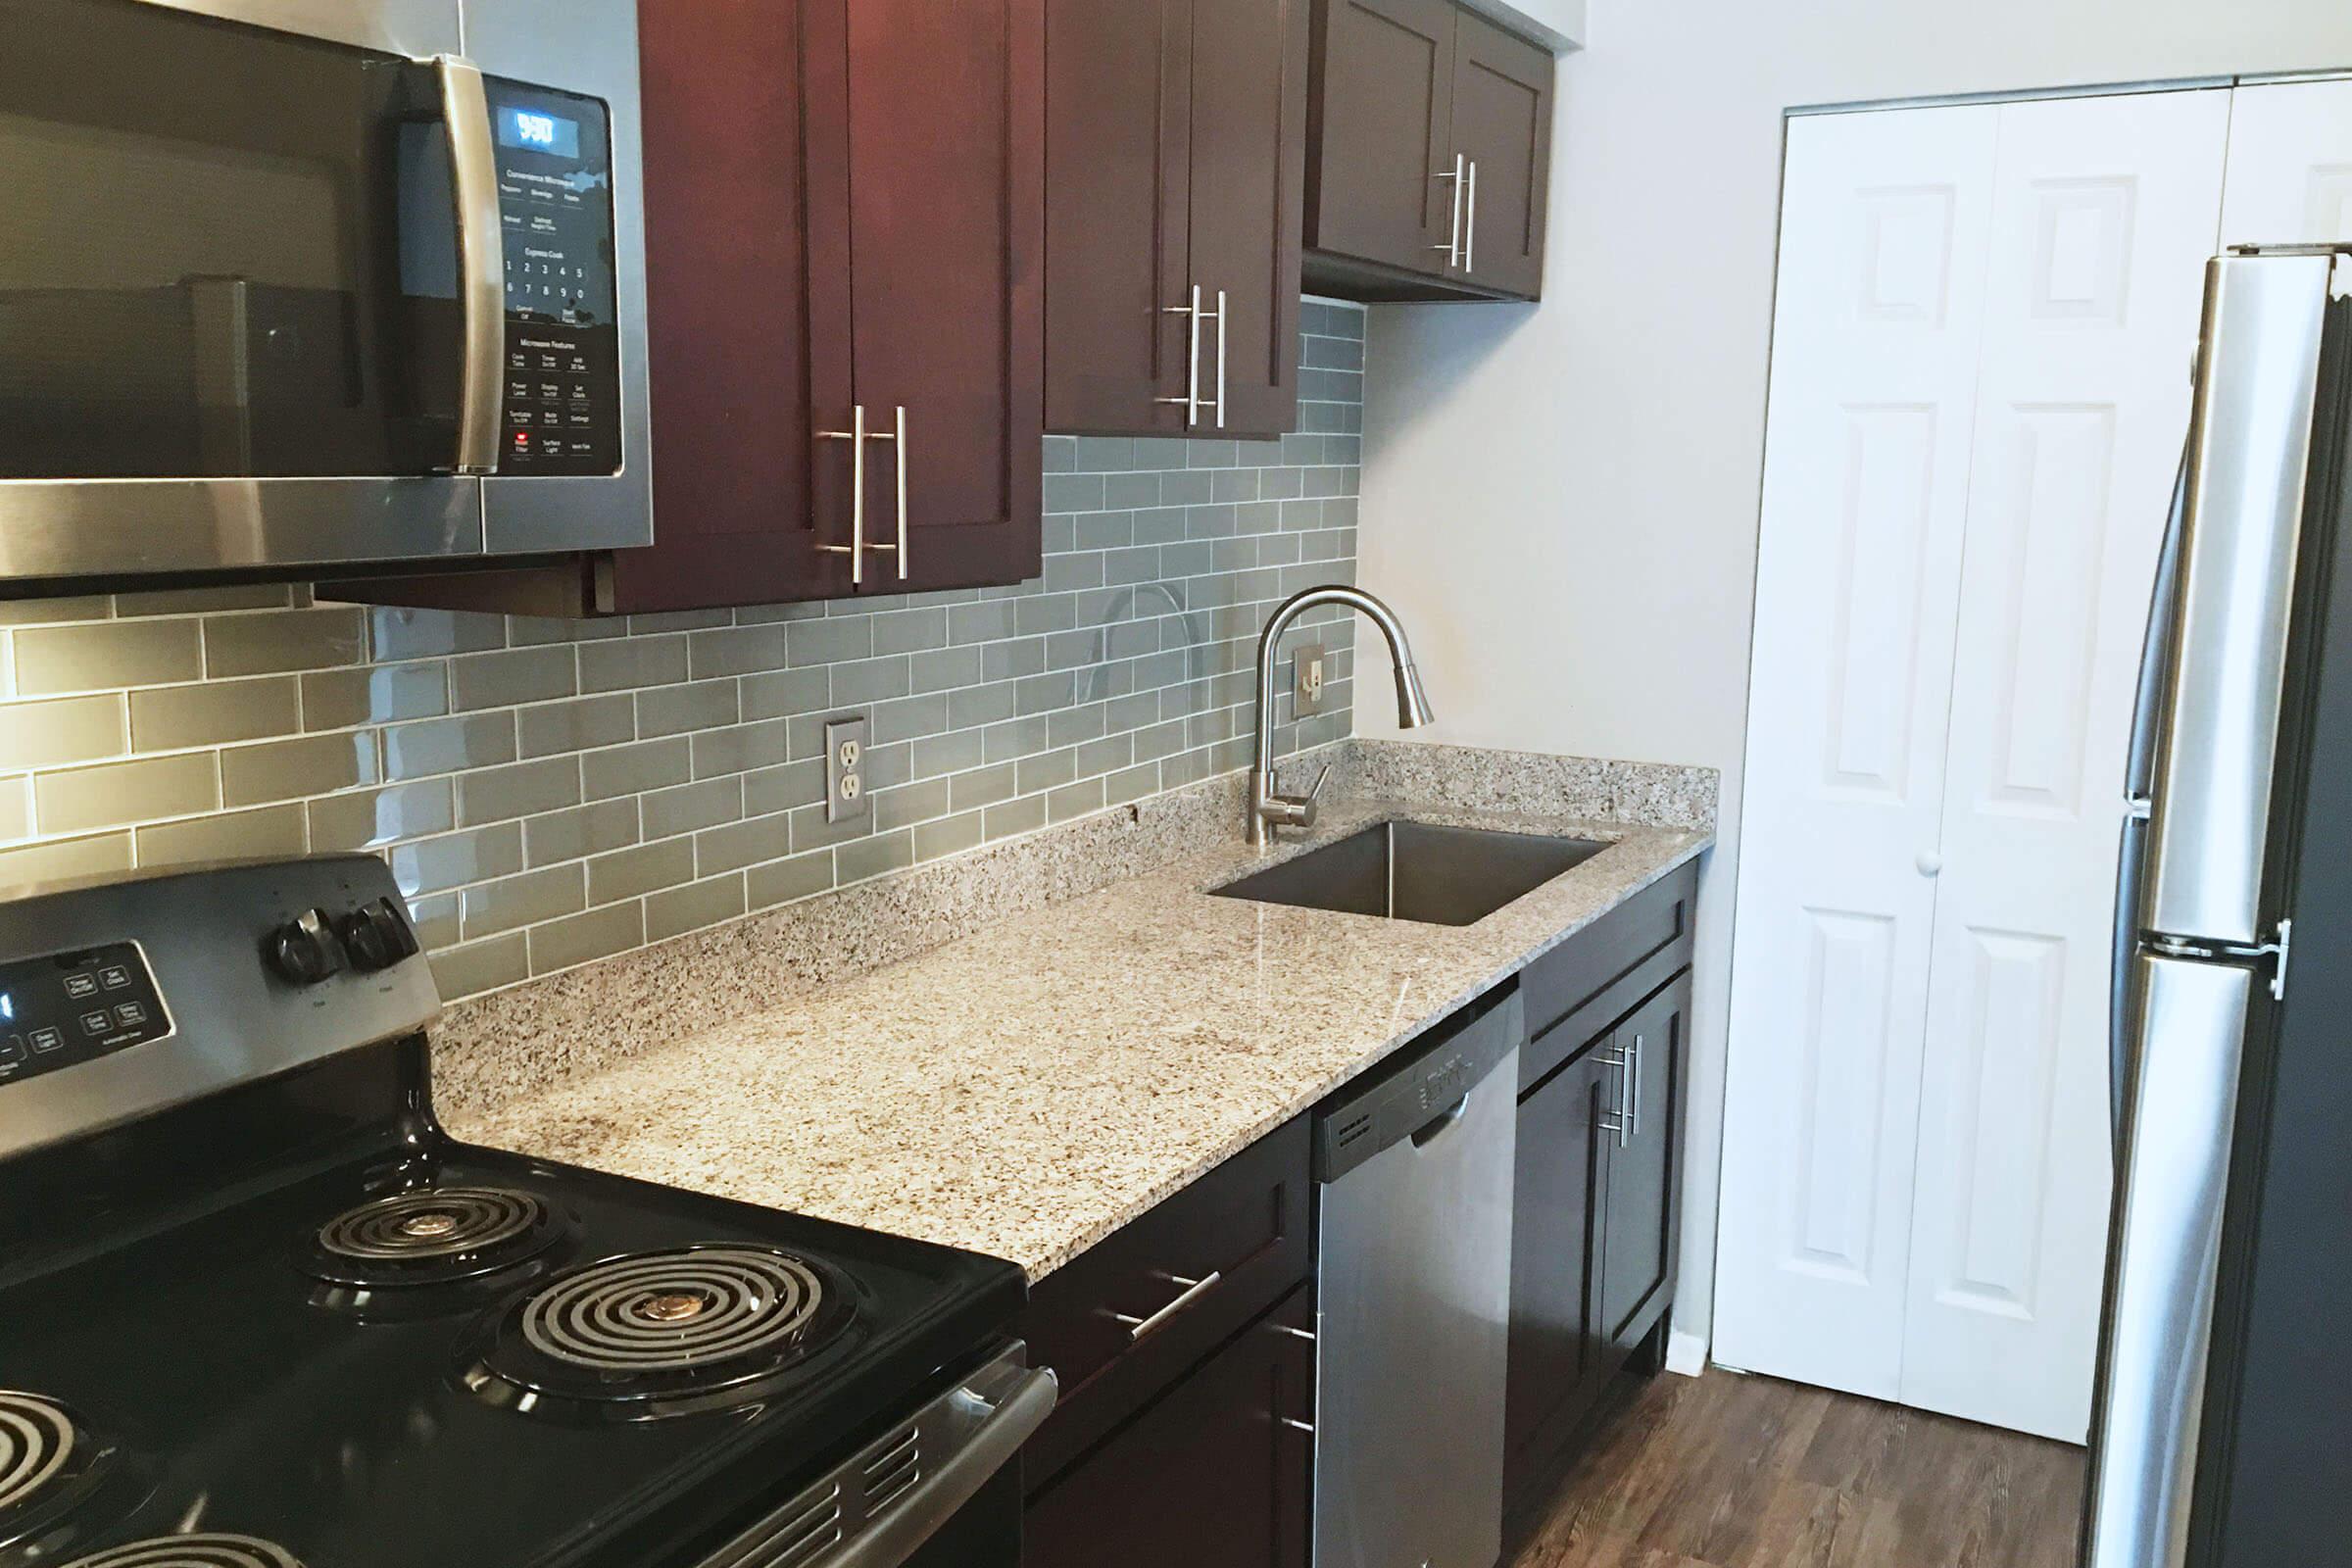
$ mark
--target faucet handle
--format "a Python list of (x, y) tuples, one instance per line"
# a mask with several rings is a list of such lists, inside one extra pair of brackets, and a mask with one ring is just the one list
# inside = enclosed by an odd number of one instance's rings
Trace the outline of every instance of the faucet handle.
[(1332, 764), (1326, 764), (1307, 794), (1302, 797), (1288, 797), (1277, 794), (1276, 799), (1282, 808), (1278, 815), (1270, 815), (1269, 819), (1283, 825), (1306, 828), (1315, 825), (1318, 814), (1318, 799), (1331, 774)]

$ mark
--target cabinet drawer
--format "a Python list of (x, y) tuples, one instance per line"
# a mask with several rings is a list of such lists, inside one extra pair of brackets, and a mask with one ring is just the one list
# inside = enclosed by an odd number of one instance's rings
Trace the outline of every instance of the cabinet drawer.
[(1028, 1485), (1034, 1495), (1067, 1463), (1309, 1276), (1309, 1123), (1302, 1115), (1206, 1175), (1036, 1285), (1019, 1328), (1036, 1363), (1053, 1367), (1061, 1380), (1061, 1403), (1026, 1448)]
[(1691, 962), (1697, 866), (1687, 864), (1531, 964), (1521, 978), (1531, 1047), (1523, 1054), (1520, 1085), (1523, 1093), (1561, 1065), (1611, 1023)]

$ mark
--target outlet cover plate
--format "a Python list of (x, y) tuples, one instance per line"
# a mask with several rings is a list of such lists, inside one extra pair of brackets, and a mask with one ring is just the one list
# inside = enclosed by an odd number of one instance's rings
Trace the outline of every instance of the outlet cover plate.
[(1321, 713), (1324, 706), (1324, 687), (1329, 675), (1327, 650), (1320, 643), (1298, 646), (1293, 655), (1295, 717), (1306, 717)]
[(867, 719), (863, 715), (832, 719), (825, 724), (826, 822), (835, 823), (868, 817), (871, 808), (864, 786), (865, 759), (867, 744)]

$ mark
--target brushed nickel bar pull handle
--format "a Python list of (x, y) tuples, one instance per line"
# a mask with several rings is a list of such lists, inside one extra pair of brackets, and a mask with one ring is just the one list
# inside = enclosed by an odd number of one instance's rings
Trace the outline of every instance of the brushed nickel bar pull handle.
[(1434, 251), (1445, 251), (1448, 257), (1447, 267), (1460, 267), (1462, 258), (1462, 232), (1466, 155), (1457, 152), (1452, 172), (1436, 173), (1432, 178), (1451, 181), (1451, 209), (1449, 238), (1446, 244), (1428, 247)]
[(865, 546), (864, 529), (866, 496), (864, 456), (868, 437), (865, 406), (859, 404), (855, 407), (853, 428), (848, 431), (831, 430), (820, 432), (821, 439), (850, 441), (853, 458), (853, 519), (852, 542), (848, 546), (820, 544), (817, 548), (822, 553), (847, 554), (851, 559), (853, 586), (862, 586)]
[(907, 432), (907, 414), (905, 406), (897, 406), (896, 413), (898, 538), (896, 549), (898, 558), (898, 575), (901, 582), (908, 579), (910, 568), (908, 503), (909, 442)]
[(1217, 356), (1215, 412), (1217, 428), (1224, 429), (1227, 423), (1228, 353), (1228, 296), (1226, 291), (1219, 289), (1217, 297)]
[(1317, 1430), (1311, 1423), (1286, 1416), (1277, 1417), (1278, 1423), (1284, 1427), (1311, 1437)]
[(1642, 1120), (1642, 1057), (1645, 1052), (1645, 1036), (1637, 1035), (1631, 1054), (1633, 1063), (1629, 1073), (1632, 1095), (1632, 1132), (1635, 1137), (1641, 1136)]
[(1114, 1319), (1128, 1326), (1131, 1344), (1140, 1342), (1160, 1329), (1221, 1282), (1221, 1271), (1213, 1271), (1198, 1280), (1170, 1275), (1171, 1282), (1186, 1287), (1180, 1296), (1147, 1317), (1139, 1318), (1124, 1314), (1112, 1313)]
[(1621, 1149), (1629, 1145), (1631, 1125), (1631, 1102), (1625, 1070), (1633, 1054), (1629, 1049), (1621, 1048), (1611, 1052), (1603, 1060), (1603, 1065), (1619, 1069), (1620, 1079), (1614, 1111), (1604, 1108), (1596, 1118), (1599, 1131), (1616, 1135)]
[(1471, 160), (1467, 166), (1468, 174), (1467, 181), (1466, 215), (1463, 225), (1462, 254), (1461, 266), (1465, 273), (1474, 273), (1478, 181), (1478, 163)]
[(1623, 1071), (1619, 1102), (1618, 1128), (1621, 1149), (1629, 1149), (1637, 1126), (1639, 1111), (1638, 1064), (1639, 1037), (1636, 1046), (1620, 1052), (1619, 1063)]
[(896, 444), (896, 472), (898, 518), (897, 544), (865, 542), (861, 546), (866, 551), (895, 554), (899, 562), (898, 578), (903, 581), (908, 577), (908, 463), (906, 407), (897, 406), (895, 431), (863, 433), (862, 441)]
[(1152, 400), (1157, 405), (1185, 407), (1187, 428), (1197, 426), (1202, 403), (1200, 367), (1203, 314), (1201, 307), (1202, 289), (1199, 284), (1192, 286), (1190, 304), (1163, 308), (1163, 314), (1187, 316), (1190, 322), (1188, 340), (1188, 393), (1181, 397), (1157, 397)]
[(458, 221), (460, 290), (464, 323), (462, 391), (454, 472), (486, 476), (498, 471), (504, 393), (505, 319), (504, 228), (499, 200), (497, 168), (484, 78), (476, 64), (457, 55), (440, 55), (434, 61), (446, 122)]

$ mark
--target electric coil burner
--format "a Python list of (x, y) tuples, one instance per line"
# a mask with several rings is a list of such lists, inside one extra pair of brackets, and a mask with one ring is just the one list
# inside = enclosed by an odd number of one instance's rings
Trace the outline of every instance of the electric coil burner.
[(71, 1473), (77, 1453), (84, 1449), (72, 1417), (60, 1406), (34, 1396), (0, 1390), (0, 1521), (28, 1512), (59, 1491), (61, 1481)]
[(215, 1534), (174, 1536), (124, 1544), (66, 1564), (63, 1568), (305, 1568), (295, 1556), (273, 1544), (244, 1536)]
[(524, 1191), (470, 1187), (443, 1187), (400, 1194), (352, 1208), (318, 1228), (305, 1267), (323, 1281), (358, 1288), (388, 1288), (452, 1283), (509, 1269), (540, 1256), (562, 1239), (566, 1228), (545, 1200)]
[[(0, 1369), (24, 1391), (0, 1393), (0, 1568), (1017, 1568), (1021, 1477), (1009, 1460), (1052, 1404), (1053, 1381), (1004, 1336), (1024, 1296), (1011, 1263), (451, 1140), (433, 1116), (424, 1028), (438, 1007), (425, 962), (379, 930), (402, 903), (382, 860), (336, 857), (171, 874), (0, 901), (0, 990), (28, 1045), (19, 1057), (0, 1034)], [(53, 1015), (81, 1030), (85, 1014), (113, 1031), (31, 1054)], [(121, 1007), (150, 1022), (114, 1029)]]
[(748, 1406), (803, 1371), (804, 1363), (838, 1341), (857, 1318), (851, 1291), (823, 1265), (779, 1250), (706, 1246), (606, 1259), (549, 1282), (511, 1308), (492, 1347), (466, 1378), (468, 1387), (496, 1402), (542, 1409), (554, 1400), (579, 1414), (638, 1419)]

